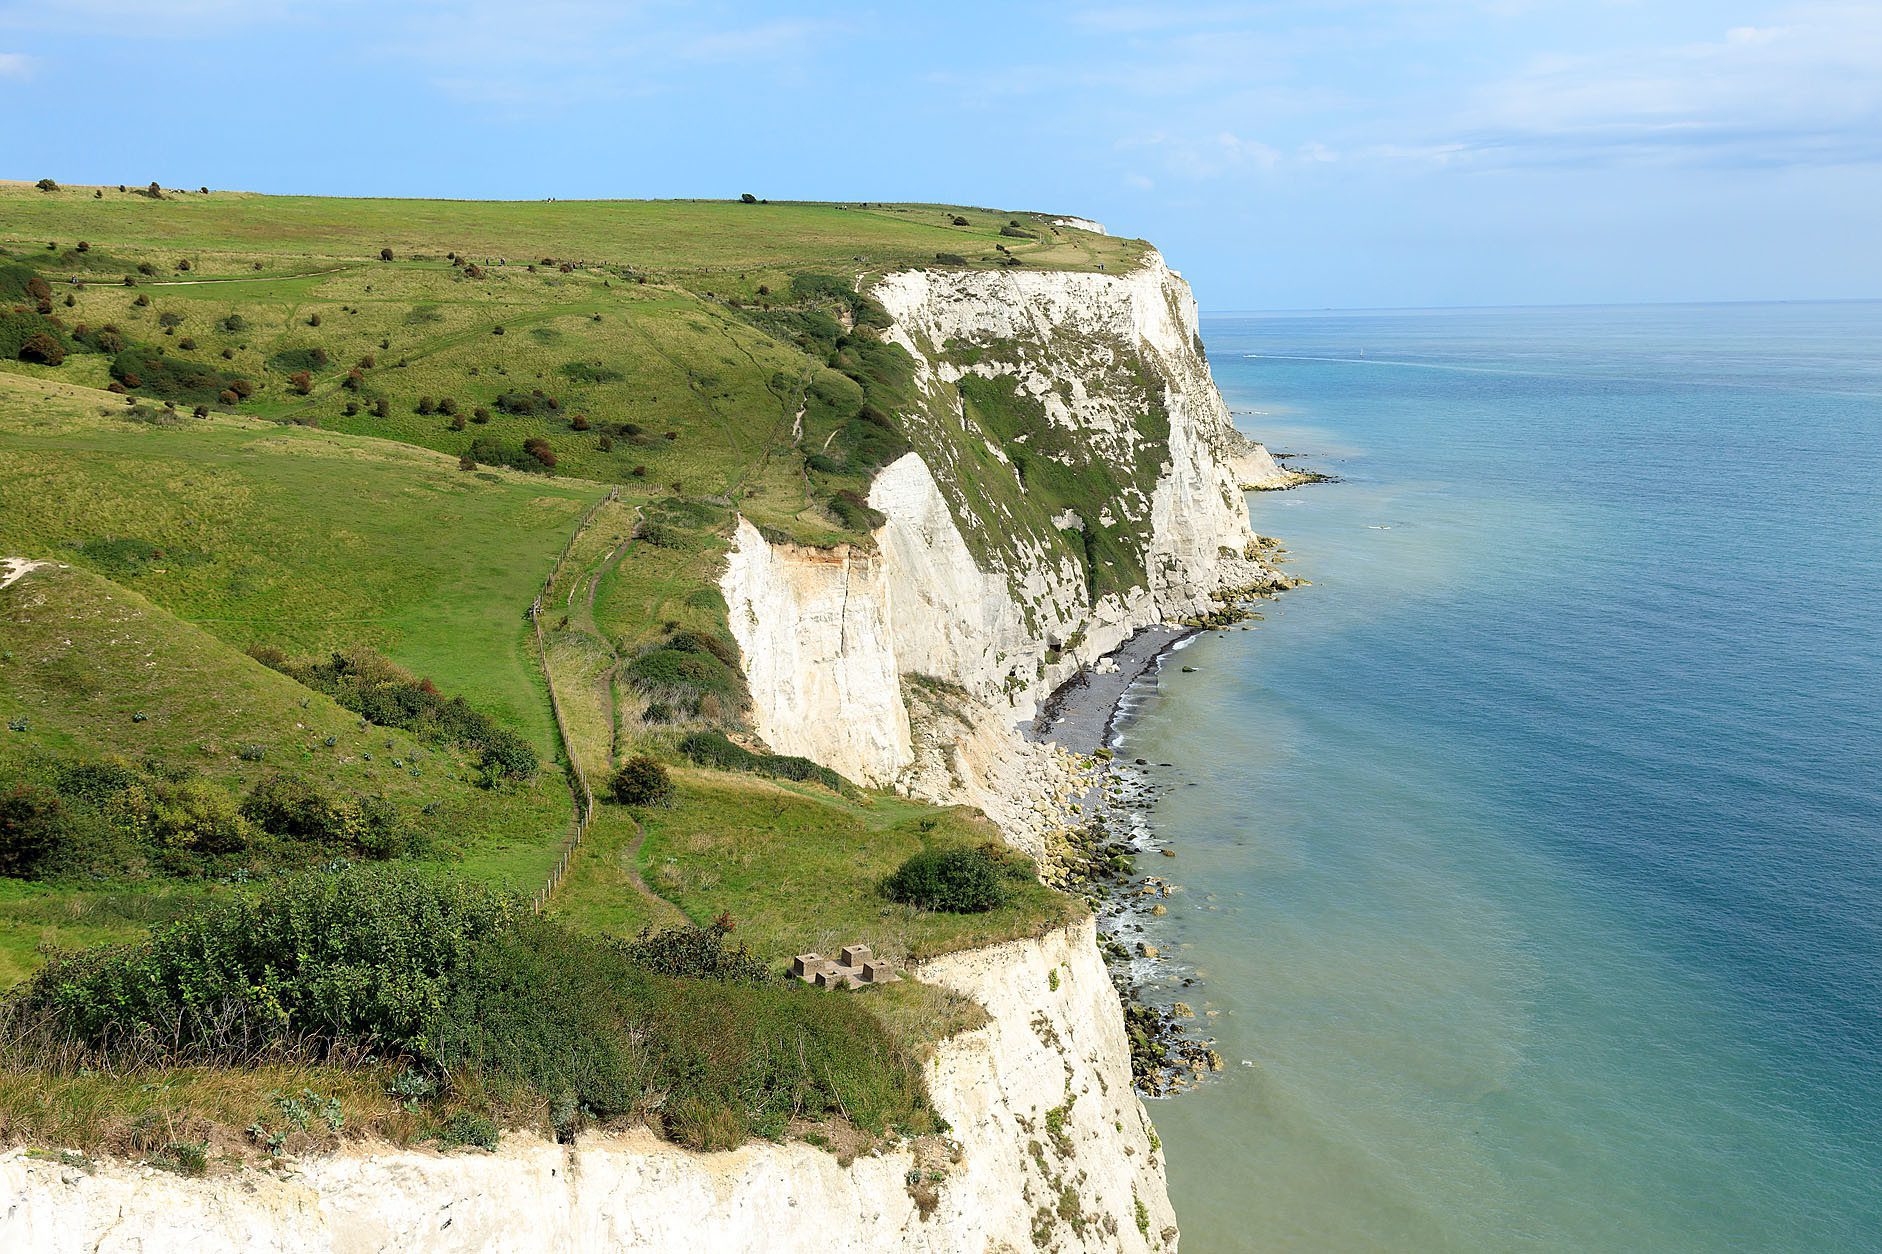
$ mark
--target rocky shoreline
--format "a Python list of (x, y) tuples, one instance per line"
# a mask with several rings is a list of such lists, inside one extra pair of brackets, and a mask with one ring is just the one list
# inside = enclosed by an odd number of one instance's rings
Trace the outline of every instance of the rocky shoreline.
[[(1077, 823), (1057, 861), (1061, 888), (1084, 895), (1097, 915), (1099, 946), (1124, 1008), (1135, 1086), (1146, 1097), (1171, 1095), (1222, 1069), (1223, 1061), (1189, 1004), (1164, 995), (1192, 986), (1196, 978), (1169, 973), (1167, 955), (1149, 936), (1156, 920), (1168, 913), (1168, 900), (1185, 889), (1166, 875), (1142, 873), (1139, 858), (1177, 856), (1148, 821), (1148, 812), (1166, 785), (1151, 773), (1174, 764), (1123, 759), (1116, 751), (1121, 719), (1128, 714), (1130, 697), (1155, 690), (1160, 670), (1196, 636), (1260, 615), (1246, 606), (1249, 601), (1269, 599), (1302, 581), (1284, 579), (1266, 587), (1230, 590), (1221, 597), (1223, 609), (1206, 621), (1141, 629), (1116, 650), (1066, 682), (1050, 696), (1027, 731), (1028, 739), (1052, 743), (1078, 757), (1086, 790), (1077, 802)], [(1263, 542), (1271, 554), (1279, 546)]]

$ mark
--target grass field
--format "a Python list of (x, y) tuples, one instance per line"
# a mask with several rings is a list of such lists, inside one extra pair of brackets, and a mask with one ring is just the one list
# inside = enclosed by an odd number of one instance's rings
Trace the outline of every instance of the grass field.
[[(175, 252), (214, 251), (245, 262), (262, 257), (302, 263), (374, 258), (387, 246), (399, 255), (456, 251), (517, 263), (549, 257), (611, 264), (699, 283), (731, 275), (718, 291), (735, 293), (741, 277), (751, 287), (799, 268), (889, 268), (933, 263), (937, 252), (961, 255), (969, 264), (994, 265), (1001, 244), (1031, 263), (1054, 268), (1125, 268), (1144, 251), (1142, 242), (1052, 227), (1049, 215), (939, 205), (778, 203), (752, 205), (726, 201), (475, 201), (359, 199), (174, 191), (159, 202), (133, 190), (72, 186), (46, 194), (25, 183), (0, 184), (0, 217), (8, 240), (36, 245), (66, 239), (106, 240)], [(1002, 237), (999, 229), (1014, 220), (1041, 238)], [(200, 278), (241, 273), (232, 267), (197, 272)]]

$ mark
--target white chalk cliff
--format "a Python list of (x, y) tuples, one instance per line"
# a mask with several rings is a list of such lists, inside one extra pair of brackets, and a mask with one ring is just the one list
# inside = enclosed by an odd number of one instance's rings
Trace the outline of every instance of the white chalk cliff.
[[(0, 1155), (0, 1251), (117, 1254), (452, 1254), (476, 1251), (713, 1251), (717, 1254), (976, 1254), (1033, 1250), (1142, 1252), (1174, 1249), (1176, 1228), (1142, 1108), (1132, 1091), (1122, 1014), (1086, 922), (1042, 937), (944, 957), (922, 967), (921, 977), (973, 995), (989, 1008), (990, 1023), (942, 1043), (927, 1068), (935, 1108), (950, 1122), (949, 1144), (900, 1149), (841, 1165), (833, 1155), (804, 1144), (750, 1144), (728, 1153), (692, 1154), (643, 1133), (582, 1138), (574, 1147), (513, 1135), (495, 1152), (436, 1153), (371, 1147), (293, 1162), (284, 1170), (188, 1179), (151, 1167), (69, 1165), (16, 1150)], [(911, 1172), (934, 1185), (938, 1201), (924, 1218), (910, 1188)]]
[[(871, 290), (894, 320), (888, 336), (913, 354), (926, 411), (904, 416), (916, 448), (879, 472), (867, 499), (887, 518), (869, 555), (770, 544), (752, 525), (741, 521), (722, 585), (751, 683), (756, 731), (777, 751), (809, 756), (857, 779), (938, 800), (978, 803), (1028, 852), (1040, 852), (1004, 771), (1043, 769), (1037, 747), (1024, 745), (1014, 730), (1053, 688), (1143, 627), (1208, 610), (1212, 591), (1272, 577), (1246, 554), (1253, 538), (1241, 485), (1260, 449), (1235, 432), (1201, 350), (1194, 300), (1185, 282), (1154, 253), (1129, 274), (1011, 271), (906, 271), (888, 275)], [(1005, 379), (1071, 435), (1084, 455), (1120, 467), (1151, 461), (1155, 468), (1103, 506), (1141, 539), (1142, 582), (1092, 597), (1084, 569), (1052, 532), (1091, 521), (1059, 516), (1043, 529), (1010, 506), (1025, 490), (1005, 457), (969, 420), (954, 385), (970, 376)], [(1147, 440), (1142, 428), (1145, 375), (1151, 401), (1167, 414), (1167, 438)], [(1014, 478), (1005, 497), (974, 490), (976, 475)], [(958, 691), (948, 701), (896, 681), (938, 680)]]

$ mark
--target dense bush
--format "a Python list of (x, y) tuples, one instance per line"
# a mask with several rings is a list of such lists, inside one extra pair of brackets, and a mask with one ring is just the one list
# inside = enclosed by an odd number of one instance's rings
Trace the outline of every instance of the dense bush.
[(47, 341), (58, 350), (56, 355), (61, 361), (71, 342), (55, 319), (28, 310), (0, 311), (0, 359), (44, 360), (37, 356), (28, 356), (29, 345), (33, 353), (45, 353)]
[(649, 647), (627, 664), (626, 675), (646, 695), (680, 706), (689, 714), (714, 716), (732, 712), (727, 707), (742, 708), (749, 699), (735, 647), (723, 640), (700, 632), (678, 631), (663, 642)]
[(381, 858), (421, 853), (421, 843), (402, 828), (396, 807), (380, 796), (332, 798), (307, 779), (279, 772), (259, 780), (242, 804), (243, 815), (267, 831), (289, 839), (318, 843)]
[(309, 347), (304, 346), (279, 349), (267, 357), (266, 364), (269, 369), (278, 373), (289, 374), (322, 370), (330, 364), (330, 357), (326, 349), (317, 346)]
[[(329, 796), (309, 781), (279, 773), (259, 781), (244, 800), (214, 780), (152, 761), (138, 767), (114, 760), (52, 758), (12, 763), (0, 788), (0, 875), (49, 879), (139, 878), (154, 871), (177, 876), (220, 875), (248, 869), (299, 865), (334, 856), (384, 858), (427, 852), (431, 834), (379, 795)], [(243, 758), (260, 760), (263, 747), (244, 746)]]
[[(781, 1136), (790, 1118), (846, 1118), (871, 1134), (932, 1130), (918, 1066), (863, 1006), (779, 981), (748, 982), (736, 952), (712, 954), (715, 937), (613, 943), (568, 932), (511, 897), (406, 871), (361, 869), (278, 880), (257, 897), (222, 901), (154, 932), (137, 946), (94, 949), (55, 958), (0, 1007), (0, 1036), (43, 1055), (68, 1043), (80, 1049), (75, 1061), (250, 1062), (257, 1058), (369, 1052), (472, 1087), (528, 1086), (566, 1136), (583, 1113), (602, 1119), (657, 1116), (666, 1134), (694, 1148), (725, 1149), (752, 1135)], [(704, 975), (679, 979), (650, 969), (666, 963)]]
[(0, 788), (0, 876), (29, 877), (35, 873), (43, 860), (62, 842), (66, 827), (66, 818), (60, 797), (50, 790), (23, 782)]
[(247, 381), (190, 359), (165, 356), (150, 348), (132, 344), (115, 353), (110, 370), (111, 376), (128, 388), (143, 390), (160, 398), (206, 403), (219, 399), (222, 392), (232, 392), (238, 400), (253, 394), (254, 386)]
[(886, 516), (869, 505), (859, 493), (851, 489), (841, 489), (832, 494), (829, 502), (831, 510), (847, 528), (859, 531), (873, 531), (887, 524)]
[(600, 384), (618, 381), (624, 376), (618, 371), (587, 362), (571, 361), (563, 364), (559, 369), (566, 376), (577, 383)]
[(680, 749), (690, 759), (701, 765), (727, 770), (758, 774), (801, 782), (814, 782), (837, 792), (850, 791), (852, 786), (837, 772), (800, 756), (757, 753), (737, 745), (719, 731), (700, 731), (689, 735), (681, 741)]
[(455, 744), (477, 752), (491, 778), (528, 778), (540, 766), (534, 750), (520, 735), (502, 727), (459, 697), (444, 698), (429, 681), (420, 679), (367, 650), (331, 654), (325, 659), (293, 661), (276, 650), (263, 648), (252, 651), (257, 660), (325, 694), (371, 722), (408, 731), (435, 742)]
[(979, 913), (997, 908), (1007, 901), (1007, 890), (999, 863), (987, 851), (972, 846), (921, 850), (907, 859), (882, 885), (882, 892), (890, 899), (925, 910), (958, 913)]
[(53, 366), (57, 366), (63, 363), (67, 351), (60, 341), (47, 332), (38, 332), (29, 337), (21, 346), (18, 352), (18, 358), (22, 361)]
[(663, 806), (671, 804), (676, 795), (676, 789), (663, 764), (646, 755), (637, 755), (627, 760), (609, 779), (609, 793), (617, 803), (635, 806)]
[(726, 943), (734, 925), (724, 914), (704, 928), (689, 925), (656, 931), (650, 927), (643, 929), (635, 940), (621, 943), (620, 951), (632, 964), (656, 974), (678, 978), (703, 979), (735, 983), (762, 984), (773, 978), (771, 970), (744, 946)]

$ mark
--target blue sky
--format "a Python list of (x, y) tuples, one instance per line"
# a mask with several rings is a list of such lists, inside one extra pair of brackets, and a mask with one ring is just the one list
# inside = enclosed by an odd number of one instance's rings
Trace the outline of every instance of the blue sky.
[(0, 0), (0, 176), (351, 194), (487, 197), (672, 196), (940, 200), (1079, 213), (1156, 242), (1213, 309), (1676, 300), (1882, 297), (1882, 3), (1660, 0), (1329, 0), (1312, 3), (1053, 5), (942, 0), (911, 6), (471, 0)]

